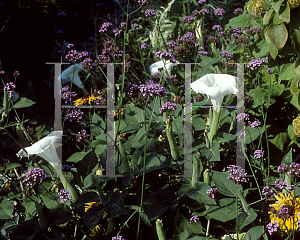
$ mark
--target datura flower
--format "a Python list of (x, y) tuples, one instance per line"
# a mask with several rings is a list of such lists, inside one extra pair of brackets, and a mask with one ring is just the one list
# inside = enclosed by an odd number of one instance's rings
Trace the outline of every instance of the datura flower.
[(174, 66), (178, 65), (180, 62), (177, 61), (174, 63), (169, 60), (167, 60), (167, 61), (163, 59), (163, 60), (157, 62), (152, 64), (151, 66), (150, 64), (150, 68), (151, 76), (153, 76), (157, 73), (160, 73), (159, 69), (161, 68), (166, 70), (168, 73), (170, 77), (171, 75), (171, 68)]
[(70, 190), (70, 193), (74, 202), (78, 198), (77, 194), (73, 188), (66, 179), (62, 171), (62, 164), (60, 159), (59, 158), (55, 149), (58, 145), (62, 137), (62, 131), (52, 131), (51, 133), (37, 142), (32, 145), (33, 146), (27, 147), (25, 148), (26, 152), (22, 149), (17, 153), (17, 156), (22, 158), (23, 157), (28, 157), (35, 154), (46, 160), (47, 162), (51, 164), (55, 171), (58, 175), (61, 180), (63, 185), (66, 190)]
[(254, 15), (258, 15), (260, 14), (267, 9), (267, 5), (265, 1), (263, 0), (254, 0), (250, 2), (247, 8), (249, 14)]
[(294, 9), (299, 7), (300, 5), (300, 1), (298, 0), (288, 0), (289, 5), (291, 9)]
[(199, 79), (192, 83), (191, 82), (191, 87), (195, 92), (205, 94), (210, 98), (213, 105), (214, 110), (219, 113), (221, 104), (223, 101), (225, 95), (230, 94), (237, 94), (238, 91), (236, 82), (235, 77), (227, 74), (207, 74)]

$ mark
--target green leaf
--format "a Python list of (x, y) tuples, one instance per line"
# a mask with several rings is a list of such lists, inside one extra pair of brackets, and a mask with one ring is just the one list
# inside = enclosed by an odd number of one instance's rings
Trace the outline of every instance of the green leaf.
[(20, 163), (16, 163), (12, 162), (11, 163), (7, 163), (5, 167), (5, 171), (4, 174), (6, 174), (6, 172), (14, 168), (16, 168), (22, 165)]
[(12, 219), (12, 215), (14, 210), (14, 207), (12, 203), (8, 200), (3, 200), (0, 205), (0, 219)]
[[(160, 169), (167, 167), (171, 165), (171, 163), (170, 159), (167, 159), (164, 155), (153, 153), (155, 152), (150, 152), (146, 154), (146, 173), (152, 172), (152, 171)], [(139, 159), (141, 160), (138, 164), (140, 170), (137, 170), (134, 174), (143, 175), (143, 157)]]
[(293, 80), (292, 81), (290, 87), (290, 91), (292, 94), (293, 95), (298, 95), (300, 91), (299, 87), (298, 86), (298, 85), (300, 81), (300, 74), (297, 74)]
[(240, 229), (241, 229), (248, 225), (254, 221), (256, 219), (257, 215), (252, 208), (250, 208), (248, 214), (249, 212), (249, 216), (247, 213), (243, 212), (238, 215), (238, 222)]
[(38, 213), (39, 221), (40, 228), (44, 231), (46, 231), (48, 227), (47, 219), (46, 219), (42, 209), (42, 205), (41, 204), (36, 202), (35, 205), (36, 209)]
[(126, 113), (125, 118), (126, 122), (131, 123), (139, 123), (139, 124), (144, 122), (144, 117), (143, 119), (144, 114), (142, 109), (131, 105), (126, 104), (125, 115)]
[(25, 97), (21, 97), (19, 101), (14, 104), (12, 108), (23, 108), (33, 106), (31, 105), (35, 104), (35, 102)]
[(273, 23), (277, 25), (283, 23), (283, 20), (280, 19), (278, 14), (276, 13), (275, 12), (273, 19)]
[(253, 22), (252, 17), (250, 14), (243, 14), (236, 17), (230, 19), (228, 24), (227, 24), (226, 28), (231, 26), (234, 27), (242, 27), (246, 28), (252, 26)]
[(226, 222), (236, 218), (237, 215), (236, 200), (235, 198), (222, 198), (224, 199), (220, 199), (219, 204), (220, 202), (220, 206), (210, 206), (210, 208), (204, 212), (209, 216), (209, 217), (222, 222)]
[(278, 14), (279, 12), (279, 10), (281, 6), (284, 1), (285, 0), (274, 0), (275, 1), (272, 1), (273, 8)]
[(72, 213), (70, 209), (64, 209), (63, 207), (59, 207), (57, 208), (52, 209), (48, 212), (47, 217), (48, 223), (50, 226), (58, 224), (62, 224), (68, 221), (69, 221), (72, 216)]
[(264, 16), (263, 21), (263, 25), (268, 25), (270, 21), (274, 15), (274, 13), (275, 13), (273, 9), (271, 9), (267, 11)]
[(284, 150), (288, 143), (289, 139), (288, 133), (286, 132), (281, 132), (277, 134), (274, 139), (271, 139), (270, 142), (274, 144), (278, 149), (282, 151), (283, 150)]
[(134, 123), (136, 124), (129, 124), (122, 129), (120, 133), (122, 134), (125, 133), (131, 133), (135, 132), (140, 129), (140, 124)]
[(172, 122), (172, 128), (178, 135), (181, 134), (179, 135), (183, 134), (184, 130), (183, 122), (182, 124), (183, 119), (182, 117), (178, 117), (173, 121)]
[(82, 160), (78, 163), (77, 168), (78, 173), (84, 178), (90, 174), (90, 173), (95, 172), (98, 167), (98, 160), (97, 156), (94, 151), (89, 151)]
[(286, 28), (284, 24), (283, 23), (278, 25), (272, 24), (271, 23), (267, 29), (267, 35), (272, 43), (276, 46), (275, 47), (279, 49), (280, 50), (283, 48), (286, 42), (288, 37), (288, 33)]
[(241, 188), (241, 186), (240, 185), (236, 185), (232, 180), (228, 179), (229, 173), (227, 172), (221, 172), (213, 171), (212, 179), (213, 181), (216, 185), (217, 190), (221, 193), (226, 196), (231, 196), (229, 197), (235, 196), (237, 195), (236, 190), (237, 187)]
[(298, 145), (299, 148), (300, 146), (300, 138), (296, 137), (293, 132), (293, 125), (291, 124), (289, 124), (288, 129), (288, 134), (290, 138), (294, 143)]
[(272, 42), (270, 43), (269, 44), (269, 50), (271, 57), (275, 60), (278, 54), (278, 49)]
[(96, 182), (101, 180), (100, 176), (93, 173), (90, 174), (84, 178), (84, 188), (87, 189), (95, 186)]
[(101, 117), (95, 113), (94, 114), (92, 118), (92, 123), (94, 124), (90, 124), (90, 132), (95, 136), (99, 136), (97, 135), (103, 134), (106, 128), (106, 124), (105, 123)]
[(291, 64), (289, 64), (287, 63), (285, 68), (281, 72), (279, 76), (279, 80), (290, 80), (294, 78), (295, 76), (295, 62)]
[(281, 7), (279, 13), (279, 15), (280, 13), (279, 18), (285, 22), (290, 22), (290, 8), (288, 3), (287, 1), (284, 5), (284, 6)]
[(220, 152), (219, 154), (220, 144), (218, 142), (214, 142), (212, 148), (208, 148), (206, 147), (200, 148), (200, 152), (204, 158), (208, 161), (212, 162), (213, 161), (220, 161)]
[(185, 230), (184, 231), (177, 235), (171, 238), (170, 240), (186, 240), (188, 237), (188, 232), (189, 231)]
[(52, 209), (58, 207), (61, 202), (60, 200), (56, 198), (55, 200), (55, 195), (56, 197), (58, 196), (54, 193), (52, 192), (48, 192), (46, 193), (40, 195), (40, 196), (42, 199), (44, 203), (48, 209)]
[(82, 160), (87, 153), (85, 152), (77, 152), (73, 154), (65, 161), (69, 162), (73, 162), (76, 163)]
[(182, 214), (180, 214), (181, 218), (180, 222), (180, 226), (179, 227), (181, 231), (185, 231), (185, 229), (188, 233), (188, 235), (189, 237), (194, 235), (197, 234), (203, 234), (204, 232), (200, 221), (190, 223), (190, 219), (189, 218), (185, 218)]
[(192, 126), (193, 126), (195, 131), (197, 131), (204, 130), (206, 127), (206, 122), (204, 121), (205, 120), (199, 117), (193, 117), (192, 120)]
[(269, 51), (269, 43), (264, 39), (263, 39), (257, 43), (257, 49), (256, 47), (253, 51), (253, 54), (256, 59), (260, 58), (266, 55)]
[(264, 226), (257, 226), (252, 228), (251, 228), (244, 237), (243, 240), (249, 240), (247, 239), (255, 240), (259, 240), (260, 238), (264, 233)]
[(125, 208), (124, 207), (124, 199), (123, 194), (117, 191), (115, 191), (110, 197), (109, 202), (104, 206), (106, 210), (110, 213), (114, 215), (123, 214), (127, 214), (127, 212)]
[(197, 182), (195, 188), (191, 189), (188, 191), (187, 196), (201, 203), (212, 205), (217, 203), (216, 202), (215, 200), (210, 198), (207, 194), (207, 190), (211, 189), (211, 188), (208, 184), (201, 182)]

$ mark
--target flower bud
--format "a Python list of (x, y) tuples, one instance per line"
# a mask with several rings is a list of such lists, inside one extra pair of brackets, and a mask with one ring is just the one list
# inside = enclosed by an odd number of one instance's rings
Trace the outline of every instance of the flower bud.
[(156, 221), (156, 230), (158, 237), (159, 240), (165, 240), (167, 239), (165, 235), (164, 229), (163, 228), (163, 224), (162, 220), (158, 219)]
[(293, 127), (293, 131), (296, 137), (300, 137), (300, 116), (299, 116), (295, 119), (294, 119), (292, 123)]

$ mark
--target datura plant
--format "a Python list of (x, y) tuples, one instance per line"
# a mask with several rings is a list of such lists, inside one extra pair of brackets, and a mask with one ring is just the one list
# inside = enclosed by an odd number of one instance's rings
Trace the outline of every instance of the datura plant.
[(25, 148), (26, 152), (22, 148), (17, 154), (17, 156), (22, 158), (23, 157), (30, 157), (30, 155), (34, 155), (35, 154), (46, 160), (52, 166), (59, 177), (65, 189), (70, 191), (70, 195), (72, 196), (72, 200), (74, 201), (78, 198), (77, 194), (66, 178), (63, 174), (62, 169), (62, 165), (61, 161), (58, 156), (55, 148), (58, 144), (62, 136), (62, 131), (53, 131), (48, 135), (31, 146)]

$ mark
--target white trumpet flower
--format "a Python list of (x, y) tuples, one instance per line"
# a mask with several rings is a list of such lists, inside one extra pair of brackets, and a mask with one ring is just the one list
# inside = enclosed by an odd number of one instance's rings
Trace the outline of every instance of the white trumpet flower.
[(73, 188), (66, 179), (62, 171), (62, 163), (58, 156), (55, 148), (57, 147), (62, 137), (62, 131), (52, 131), (51, 133), (37, 142), (32, 145), (33, 146), (27, 147), (25, 148), (26, 152), (22, 149), (17, 153), (17, 156), (22, 158), (23, 157), (30, 157), (30, 155), (34, 155), (35, 154), (46, 160), (47, 162), (51, 164), (55, 171), (58, 175), (61, 180), (63, 185), (65, 189), (70, 190), (70, 193), (74, 202), (77, 198), (77, 194)]
[(213, 105), (213, 109), (217, 112), (219, 113), (220, 111), (220, 107), (223, 101), (225, 95), (230, 94), (236, 94), (236, 96), (238, 91), (237, 87), (237, 83), (235, 77), (227, 74), (207, 74), (199, 79), (192, 83), (191, 82), (191, 87), (194, 91), (198, 93), (205, 94), (210, 98)]
[(167, 60), (167, 61), (163, 59), (163, 60), (156, 62), (151, 65), (150, 64), (150, 68), (151, 76), (153, 76), (156, 74), (154, 73), (161, 72), (157, 69), (162, 68), (168, 72), (169, 76), (171, 75), (171, 68), (174, 66), (178, 65), (180, 62), (177, 61), (174, 63), (169, 60)]

